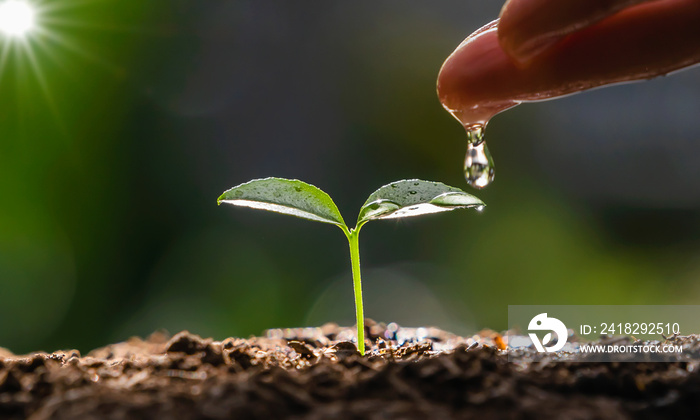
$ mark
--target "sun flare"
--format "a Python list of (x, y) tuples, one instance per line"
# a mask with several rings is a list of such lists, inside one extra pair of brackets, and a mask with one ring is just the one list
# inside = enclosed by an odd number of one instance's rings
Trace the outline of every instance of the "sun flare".
[(22, 0), (5, 0), (0, 5), (0, 31), (7, 36), (14, 37), (23, 37), (35, 27), (35, 11), (33, 7), (29, 2)]
[[(38, 102), (47, 106), (60, 130), (64, 131), (60, 100), (57, 96), (58, 83), (76, 82), (76, 76), (87, 63), (116, 76), (121, 70), (101, 54), (100, 45), (95, 43), (92, 35), (96, 32), (128, 33), (131, 27), (111, 24), (95, 18), (95, 11), (108, 10), (119, 0), (0, 0), (0, 97), (16, 97), (10, 109), (17, 115), (24, 114), (28, 108), (36, 109)], [(40, 101), (25, 99), (36, 93), (40, 94), (44, 100)]]

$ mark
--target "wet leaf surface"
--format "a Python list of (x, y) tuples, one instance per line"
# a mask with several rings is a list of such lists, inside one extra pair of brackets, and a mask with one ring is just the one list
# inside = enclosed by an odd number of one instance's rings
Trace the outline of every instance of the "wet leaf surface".
[(313, 185), (297, 180), (291, 180), (279, 178), (266, 178), (250, 181), (227, 190), (218, 199), (218, 204), (222, 203), (265, 210), (294, 216), (310, 220), (333, 224), (345, 227), (345, 223), (337, 207), (329, 195)]
[(433, 213), (455, 210), (461, 208), (481, 208), (486, 205), (478, 198), (465, 192), (458, 188), (441, 183), (414, 179), (398, 181), (384, 186), (371, 194), (361, 209), (358, 219), (358, 225), (365, 223), (370, 220), (410, 217)]

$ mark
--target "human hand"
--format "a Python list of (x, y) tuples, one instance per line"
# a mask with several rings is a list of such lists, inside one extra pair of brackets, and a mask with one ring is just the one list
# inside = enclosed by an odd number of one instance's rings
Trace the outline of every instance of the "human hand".
[(508, 0), (502, 9), (500, 19), (490, 23), (469, 36), (445, 61), (438, 77), (438, 94), (442, 105), (466, 126), (483, 125), (495, 114), (525, 101), (534, 101), (552, 98), (604, 85), (656, 77), (700, 62), (700, 0)]

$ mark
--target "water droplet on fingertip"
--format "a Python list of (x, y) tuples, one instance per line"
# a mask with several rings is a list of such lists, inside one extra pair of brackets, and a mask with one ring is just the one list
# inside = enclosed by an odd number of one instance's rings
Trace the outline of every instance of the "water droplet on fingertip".
[(479, 189), (486, 187), (493, 181), (495, 175), (494, 162), (486, 145), (483, 141), (480, 145), (468, 144), (464, 167), (465, 180), (473, 187)]
[(485, 126), (481, 124), (475, 124), (471, 125), (465, 126), (467, 136), (467, 140), (468, 144), (479, 145), (484, 141), (484, 134)]
[(464, 170), (465, 178), (470, 186), (479, 189), (486, 187), (493, 181), (495, 174), (493, 159), (484, 140), (484, 130), (485, 126), (480, 124), (465, 126), (467, 133), (467, 149), (464, 166)]

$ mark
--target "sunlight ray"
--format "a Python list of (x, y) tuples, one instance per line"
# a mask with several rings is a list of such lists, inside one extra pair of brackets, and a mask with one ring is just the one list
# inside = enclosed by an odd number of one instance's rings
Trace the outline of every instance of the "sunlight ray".
[(1, 84), (5, 66), (10, 51), (12, 48), (9, 37), (5, 37), (2, 43), (2, 51), (0, 54), (0, 82)]
[(16, 44), (12, 43), (12, 49), (13, 56), (11, 61), (14, 62), (15, 80), (15, 84), (17, 87), (14, 92), (16, 106), (13, 107), (19, 131), (21, 134), (25, 129), (25, 109), (26, 100), (25, 95), (21, 94), (20, 84), (21, 82), (21, 75), (25, 74), (25, 67), (24, 58), (21, 52), (21, 48), (17, 48)]
[(22, 39), (21, 44), (25, 54), (29, 61), (29, 64), (32, 71), (50, 108), (51, 112), (63, 134), (67, 134), (53, 96), (33, 50), (30, 41)]
[(37, 37), (34, 39), (37, 49), (39, 50), (62, 70), (66, 76), (73, 80), (74, 82), (78, 82), (78, 79), (73, 72), (69, 71), (66, 60), (61, 58), (48, 44), (45, 37)]
[(37, 1), (36, 4), (38, 9), (42, 14), (46, 12), (53, 12), (62, 11), (93, 4), (96, 3), (105, 3), (111, 0), (82, 0), (60, 1), (56, 1), (44, 0), (42, 1)]
[(107, 32), (133, 34), (159, 34), (163, 32), (161, 31), (153, 29), (148, 29), (136, 26), (116, 25), (101, 23), (87, 22), (73, 19), (58, 17), (46, 17), (42, 18), (42, 24), (53, 26), (66, 27), (74, 29), (82, 29), (97, 30)]
[(38, 28), (37, 31), (43, 35), (45, 35), (47, 40), (53, 44), (58, 45), (71, 52), (87, 60), (104, 68), (104, 69), (117, 76), (121, 74), (121, 70), (116, 66), (102, 59), (85, 48), (78, 43), (71, 40), (66, 36), (56, 36), (46, 29), (42, 28)]

